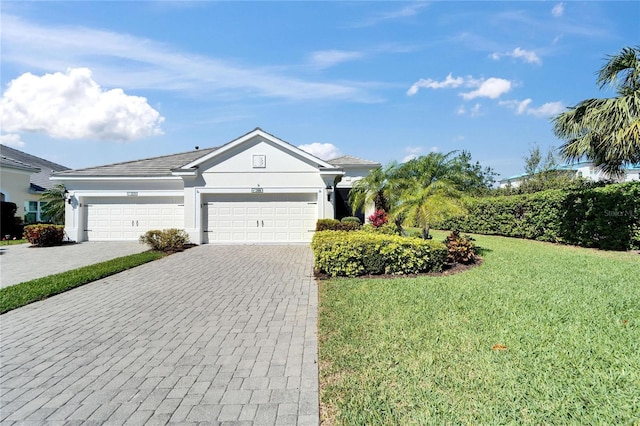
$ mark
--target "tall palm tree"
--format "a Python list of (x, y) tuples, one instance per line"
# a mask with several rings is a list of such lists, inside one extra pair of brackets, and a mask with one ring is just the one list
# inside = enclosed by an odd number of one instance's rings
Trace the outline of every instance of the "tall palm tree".
[(62, 184), (56, 184), (42, 193), (40, 200), (46, 202), (42, 207), (43, 214), (50, 219), (50, 221), (56, 224), (64, 224), (65, 216), (65, 197), (66, 187)]
[(565, 160), (575, 161), (585, 157), (590, 160), (604, 172), (613, 175), (621, 175), (626, 165), (640, 164), (640, 46), (638, 47), (624, 47), (620, 53), (608, 57), (608, 61), (598, 72), (597, 83), (602, 90), (605, 86), (612, 86), (616, 88), (618, 96), (614, 98), (588, 99), (553, 118), (553, 132), (561, 139), (567, 142), (560, 147), (560, 152)]
[(396, 163), (392, 163), (384, 168), (381, 167), (373, 170), (366, 176), (355, 183), (349, 194), (349, 203), (354, 213), (372, 203), (373, 203), (376, 210), (383, 210), (388, 211), (389, 207), (388, 195), (388, 178), (392, 171), (396, 167)]

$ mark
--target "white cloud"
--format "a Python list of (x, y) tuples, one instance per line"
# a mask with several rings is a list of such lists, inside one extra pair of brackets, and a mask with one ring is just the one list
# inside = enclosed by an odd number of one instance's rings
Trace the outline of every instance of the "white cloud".
[[(459, 94), (466, 100), (470, 100), (479, 97), (487, 97), (491, 99), (495, 99), (510, 91), (512, 86), (512, 82), (508, 80), (499, 78), (492, 77), (487, 79), (476, 79), (471, 76), (454, 78), (451, 73), (442, 81), (438, 81), (430, 79), (420, 79), (409, 88), (406, 92), (408, 96), (412, 96), (416, 94), (420, 88), (438, 89), (449, 88), (457, 88), (462, 86), (477, 89), (472, 91)], [(457, 110), (458, 115), (466, 112), (463, 106)]]
[(21, 138), (19, 134), (3, 134), (5, 135), (0, 135), (0, 143), (5, 144), (3, 145), (18, 147), (23, 147), (25, 146), (25, 142), (21, 140)]
[(464, 105), (458, 106), (460, 107), (456, 110), (456, 114), (461, 115), (466, 115), (467, 113), (473, 118), (480, 116), (482, 113), (481, 108), (482, 110), (482, 106), (480, 103), (476, 103), (474, 106), (467, 110), (467, 109)]
[(0, 116), (5, 132), (39, 132), (55, 138), (78, 139), (93, 139), (127, 141), (149, 136), (162, 134), (160, 126), (164, 119), (143, 97), (127, 95), (122, 89), (103, 90), (92, 78), (90, 69), (84, 68), (67, 69), (65, 74), (59, 72), (40, 76), (26, 73), (11, 81), (0, 100)]
[(409, 88), (407, 92), (407, 96), (412, 96), (416, 94), (419, 90), (421, 88), (441, 89), (444, 88), (455, 88), (459, 87), (464, 84), (465, 80), (461, 77), (454, 78), (450, 72), (444, 80), (439, 82), (431, 79), (420, 79)]
[(404, 150), (406, 154), (401, 161), (401, 163), (404, 163), (414, 159), (418, 157), (423, 151), (423, 147), (417, 146), (408, 146), (410, 147), (405, 147)]
[(518, 47), (514, 49), (515, 50), (507, 55), (521, 59), (528, 63), (533, 63), (540, 64), (541, 60), (540, 59), (535, 52), (522, 49)]
[(493, 77), (480, 82), (478, 89), (465, 93), (460, 94), (465, 100), (469, 100), (480, 97), (486, 97), (491, 99), (495, 99), (501, 96), (501, 95), (510, 91), (513, 84), (508, 80)]
[(298, 148), (323, 160), (328, 160), (336, 158), (341, 156), (342, 154), (339, 148), (334, 145), (330, 143), (321, 143), (315, 142), (315, 143), (299, 145)]
[(354, 51), (332, 50), (326, 50), (324, 51), (318, 51), (311, 54), (310, 61), (311, 64), (316, 67), (322, 69), (328, 68), (339, 64), (345, 62), (361, 58), (365, 56), (363, 52)]
[(529, 98), (521, 101), (517, 100), (500, 101), (499, 104), (500, 105), (506, 106), (515, 110), (517, 115), (521, 115), (527, 112), (528, 106), (533, 100)]
[(547, 117), (555, 115), (565, 110), (563, 103), (559, 101), (555, 102), (548, 102), (537, 108), (531, 108), (532, 99), (528, 98), (522, 101), (516, 100), (500, 101), (499, 104), (514, 109), (517, 115), (524, 115), (522, 114), (532, 115), (538, 117)]
[(490, 57), (495, 60), (499, 60), (504, 56), (511, 57), (517, 59), (522, 59), (524, 62), (529, 63), (541, 64), (542, 62), (535, 52), (526, 50), (519, 47), (516, 47), (513, 51), (504, 53), (493, 52)]
[(538, 108), (530, 109), (526, 112), (529, 114), (540, 117), (547, 117), (556, 115), (564, 111), (565, 107), (563, 103), (559, 101), (555, 102), (549, 102), (544, 104)]
[(2, 62), (19, 64), (23, 68), (48, 72), (65, 69), (71, 64), (81, 64), (91, 69), (103, 85), (128, 89), (151, 89), (198, 93), (221, 93), (226, 96), (236, 93), (243, 98), (250, 95), (280, 98), (299, 101), (321, 99), (340, 99), (361, 102), (379, 101), (378, 97), (371, 95), (366, 89), (368, 83), (342, 81), (338, 83), (309, 81), (287, 75), (280, 67), (261, 67), (254, 64), (239, 64), (223, 59), (180, 51), (166, 44), (125, 34), (80, 27), (42, 26), (5, 13), (2, 17)]
[(481, 104), (477, 103), (471, 108), (470, 113), (471, 117), (478, 117), (480, 114), (481, 116)]
[(561, 17), (564, 13), (564, 2), (561, 2), (557, 4), (552, 8), (551, 12), (554, 17)]

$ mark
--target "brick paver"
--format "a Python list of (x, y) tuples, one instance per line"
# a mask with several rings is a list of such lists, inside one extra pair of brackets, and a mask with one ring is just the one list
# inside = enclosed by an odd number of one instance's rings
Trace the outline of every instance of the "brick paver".
[(205, 245), (190, 249), (0, 316), (0, 419), (1, 423), (142, 425), (147, 424), (284, 424), (315, 425), (319, 423), (317, 349), (317, 287), (312, 275), (312, 254), (307, 246), (223, 246)]
[(26, 244), (0, 246), (0, 288), (5, 287), (38, 278), (102, 262), (119, 257), (142, 252), (149, 250), (149, 246), (133, 241), (110, 241), (108, 242), (85, 242), (77, 244), (67, 244), (51, 247), (37, 247)]

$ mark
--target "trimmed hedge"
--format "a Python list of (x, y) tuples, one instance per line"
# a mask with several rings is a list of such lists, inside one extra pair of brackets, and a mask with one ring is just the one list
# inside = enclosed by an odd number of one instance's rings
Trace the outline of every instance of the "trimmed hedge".
[(316, 224), (316, 231), (324, 231), (328, 230), (337, 231), (354, 231), (360, 229), (361, 225), (359, 220), (359, 218), (357, 222), (350, 220), (342, 221), (335, 219), (319, 219)]
[(42, 224), (24, 226), (24, 237), (33, 245), (44, 247), (45, 246), (52, 246), (61, 244), (64, 238), (64, 225)]
[(411, 274), (441, 271), (447, 256), (446, 246), (442, 242), (360, 231), (321, 231), (315, 233), (311, 245), (314, 252), (315, 269), (331, 276), (345, 276), (352, 277), (371, 274)]
[(553, 242), (560, 242), (574, 245), (611, 250), (640, 249), (640, 182), (629, 182), (596, 188), (587, 188), (572, 190), (550, 190), (529, 194), (481, 198), (472, 200), (467, 203), (467, 215), (434, 224), (434, 229), (447, 229), (480, 234), (499, 235)]

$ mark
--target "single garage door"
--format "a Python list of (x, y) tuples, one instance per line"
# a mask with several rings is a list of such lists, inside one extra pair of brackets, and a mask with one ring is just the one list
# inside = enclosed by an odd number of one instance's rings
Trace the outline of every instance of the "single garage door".
[(310, 194), (246, 194), (209, 196), (204, 204), (203, 217), (204, 241), (210, 243), (275, 243), (310, 242), (315, 228), (318, 206), (316, 193)]
[(85, 200), (87, 217), (85, 233), (87, 241), (136, 240), (147, 231), (153, 229), (184, 228), (184, 206), (182, 197), (106, 197), (102, 198), (89, 198)]

